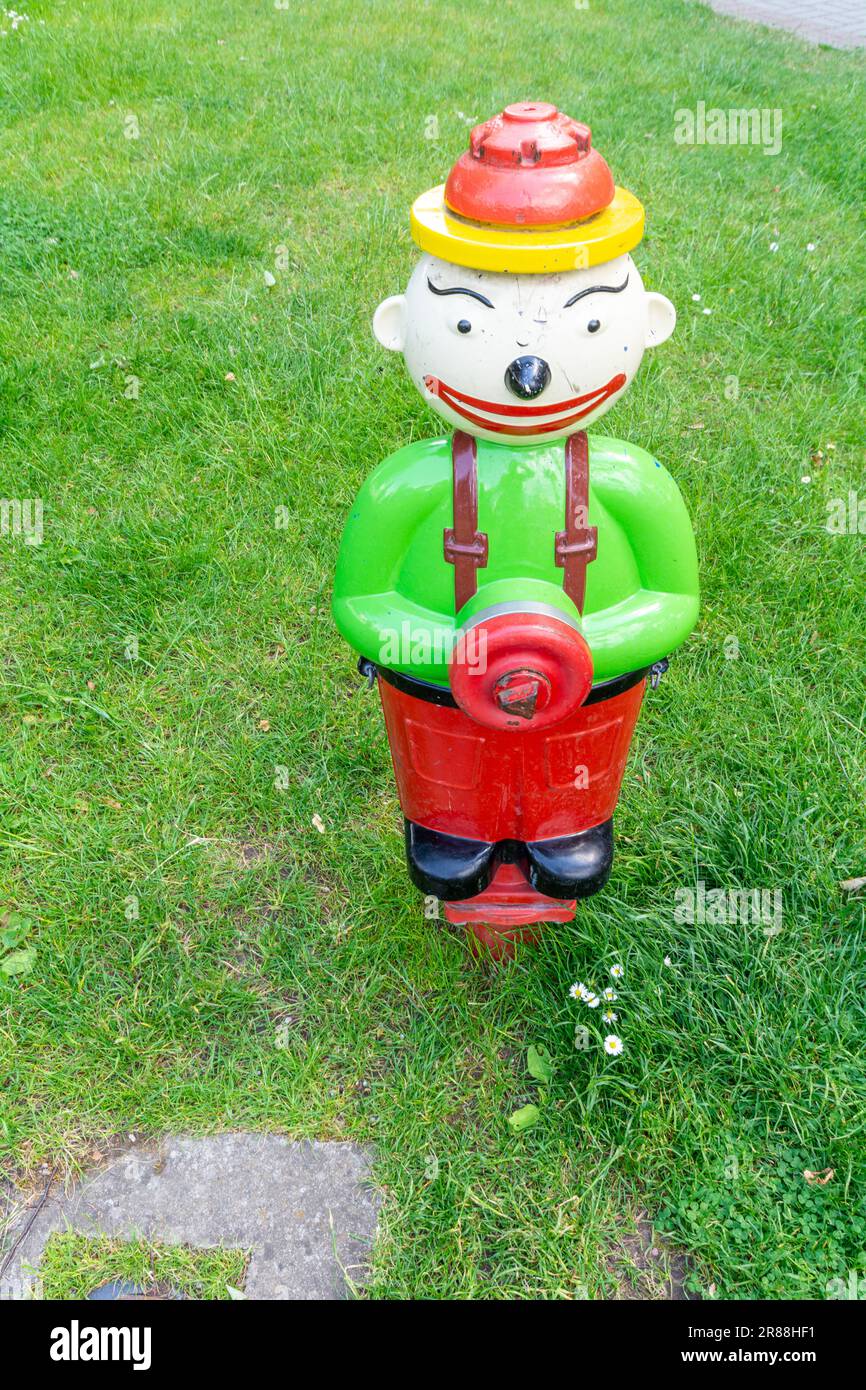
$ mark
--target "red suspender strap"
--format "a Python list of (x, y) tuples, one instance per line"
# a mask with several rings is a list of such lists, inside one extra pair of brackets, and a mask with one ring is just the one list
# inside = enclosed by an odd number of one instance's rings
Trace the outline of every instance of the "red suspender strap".
[(488, 560), (488, 536), (477, 531), (478, 513), (478, 495), (475, 438), (459, 430), (452, 437), (453, 502), (453, 527), (444, 529), (444, 557), (447, 563), (454, 565), (455, 613), (459, 613), (463, 606), (477, 591), (477, 569), (486, 567)]
[(589, 451), (586, 431), (581, 431), (567, 438), (565, 449), (566, 467), (566, 530), (556, 533), (555, 548), (556, 565), (564, 569), (563, 588), (582, 615), (584, 609), (587, 565), (597, 556), (597, 528), (588, 526), (589, 488)]

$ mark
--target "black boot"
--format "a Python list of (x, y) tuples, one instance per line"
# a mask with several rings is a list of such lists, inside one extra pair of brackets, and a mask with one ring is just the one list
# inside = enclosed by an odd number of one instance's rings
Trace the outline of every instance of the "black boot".
[(612, 819), (577, 834), (527, 843), (526, 848), (529, 864), (529, 881), (536, 890), (552, 898), (564, 899), (589, 897), (603, 887), (612, 868), (613, 847)]
[(493, 863), (495, 844), (449, 835), (430, 829), (405, 820), (405, 844), (409, 874), (413, 882), (424, 892), (445, 901), (458, 901), (473, 897), (485, 890), (491, 881), (495, 867)]

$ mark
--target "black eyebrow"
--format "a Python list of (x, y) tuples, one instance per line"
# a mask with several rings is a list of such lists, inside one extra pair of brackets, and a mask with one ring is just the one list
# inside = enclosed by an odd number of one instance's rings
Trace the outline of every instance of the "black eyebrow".
[(584, 289), (576, 294), (565, 303), (564, 308), (570, 307), (582, 298), (588, 295), (599, 292), (618, 293), (625, 289), (629, 280), (628, 272), (622, 285), (616, 286), (612, 286), (600, 285)]
[(467, 295), (477, 300), (488, 307), (495, 308), (491, 301), (481, 294), (469, 288), (455, 287), (440, 289), (435, 287), (428, 275), (427, 283), (430, 290), (436, 295), (442, 296), (455, 295)]

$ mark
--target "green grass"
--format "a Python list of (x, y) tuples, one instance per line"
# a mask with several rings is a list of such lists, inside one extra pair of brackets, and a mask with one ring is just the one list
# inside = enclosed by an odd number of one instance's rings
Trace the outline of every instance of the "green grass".
[[(826, 532), (827, 500), (863, 486), (864, 313), (862, 59), (719, 19), (697, 4), (611, 0), (582, 12), (562, 0), (528, 9), (522, 0), (387, 4), (348, 0), (120, 4), (29, 3), (29, 23), (0, 41), (0, 497), (44, 498), (44, 544), (0, 536), (2, 640), (0, 911), (29, 918), (29, 972), (0, 978), (0, 1163), (9, 1175), (80, 1165), (110, 1135), (253, 1128), (375, 1143), (385, 1199), (371, 1294), (378, 1297), (601, 1297), (616, 1291), (610, 1256), (643, 1206), (694, 1259), (694, 1282), (721, 1297), (823, 1296), (826, 1278), (864, 1269), (864, 902), (837, 885), (866, 871), (863, 605), (866, 538)], [(678, 305), (680, 325), (609, 419), (610, 430), (652, 449), (673, 471), (696, 523), (703, 587), (701, 625), (643, 711), (618, 813), (618, 856), (609, 888), (506, 969), (477, 965), (461, 937), (428, 921), (402, 867), (401, 826), (381, 719), (328, 615), (339, 527), (363, 478), (394, 447), (439, 427), (368, 330), (375, 304), (403, 287), (414, 257), (407, 229), (410, 199), (443, 175), (466, 141), (467, 123), (524, 96), (546, 97), (589, 123), (618, 180), (646, 201), (649, 234), (636, 255), (647, 282)], [(673, 112), (697, 104), (783, 108), (783, 152), (676, 145)], [(710, 886), (782, 889), (784, 930), (675, 923), (675, 891), (701, 879)], [(615, 958), (626, 966), (620, 1011), (625, 1056), (575, 1050), (571, 980), (601, 981)], [(506, 1117), (538, 1094), (523, 1061), (529, 1043), (545, 1044), (556, 1063), (536, 1127), (514, 1136)], [(825, 1187), (807, 1187), (799, 1167), (836, 1172)]]
[(242, 1292), (247, 1257), (242, 1251), (222, 1248), (195, 1249), (181, 1245), (152, 1244), (142, 1239), (122, 1241), (67, 1232), (52, 1234), (47, 1242), (40, 1265), (43, 1281), (42, 1297), (51, 1300), (72, 1300), (85, 1298), (96, 1289), (115, 1281), (131, 1284), (146, 1295), (157, 1297), (181, 1297), (197, 1300), (231, 1300)]

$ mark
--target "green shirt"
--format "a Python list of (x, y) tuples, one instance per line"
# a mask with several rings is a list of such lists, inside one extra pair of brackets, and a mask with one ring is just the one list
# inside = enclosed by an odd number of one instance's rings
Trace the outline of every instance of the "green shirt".
[[(492, 604), (529, 602), (550, 605), (578, 622), (592, 653), (595, 683), (647, 666), (671, 653), (693, 629), (698, 613), (698, 580), (694, 537), (682, 497), (670, 474), (643, 449), (610, 437), (590, 436), (589, 524), (598, 529), (598, 554), (587, 568), (586, 601), (582, 620), (563, 588), (563, 571), (555, 563), (555, 534), (565, 526), (565, 450), (563, 441), (523, 447), (477, 439), (478, 529), (488, 535), (488, 565), (477, 570), (478, 591), (461, 612), (460, 621)], [(451, 438), (438, 438), (407, 445), (380, 464), (361, 488), (345, 527), (335, 577), (333, 611), (339, 631), (358, 652), (376, 662), (421, 679), (448, 685), (447, 664), (455, 636), (454, 567), (443, 559), (443, 531), (453, 524)]]

